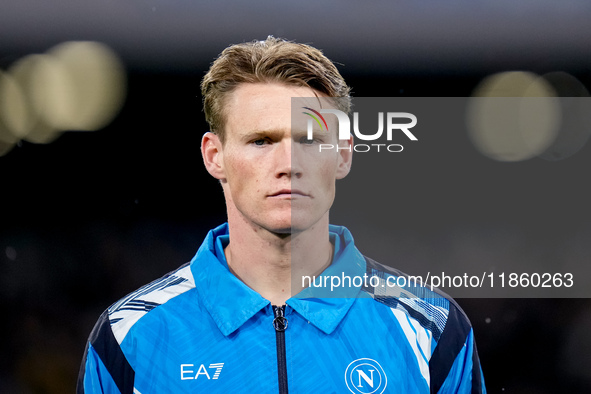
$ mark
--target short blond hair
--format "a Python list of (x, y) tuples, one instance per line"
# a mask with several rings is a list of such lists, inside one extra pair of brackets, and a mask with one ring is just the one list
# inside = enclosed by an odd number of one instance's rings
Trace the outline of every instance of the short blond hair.
[(309, 45), (297, 43), (269, 36), (266, 40), (232, 45), (225, 49), (213, 63), (201, 83), (201, 89), (205, 116), (211, 131), (217, 134), (223, 143), (225, 121), (224, 106), (227, 95), (235, 90), (239, 84), (245, 83), (278, 82), (292, 85), (308, 87), (330, 97), (340, 98), (336, 101), (336, 107), (349, 114), (350, 108), (350, 88), (346, 83), (334, 64), (319, 50)]

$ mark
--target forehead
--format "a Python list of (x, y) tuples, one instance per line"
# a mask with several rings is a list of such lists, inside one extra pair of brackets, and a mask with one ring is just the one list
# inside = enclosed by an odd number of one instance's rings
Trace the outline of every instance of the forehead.
[[(308, 87), (303, 87), (278, 83), (245, 83), (240, 85), (228, 96), (225, 108), (226, 120), (226, 131), (230, 130), (234, 131), (248, 129), (260, 130), (282, 128), (289, 128), (291, 124), (292, 112), (292, 98), (301, 98), (296, 105), (319, 109), (327, 106), (325, 95)], [(301, 111), (293, 110), (294, 115), (302, 112)]]

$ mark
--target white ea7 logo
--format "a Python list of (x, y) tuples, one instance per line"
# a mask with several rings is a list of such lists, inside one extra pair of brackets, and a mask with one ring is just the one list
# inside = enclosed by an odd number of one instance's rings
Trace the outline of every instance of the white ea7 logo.
[[(195, 380), (201, 377), (207, 378), (209, 380), (211, 379), (216, 380), (218, 379), (224, 365), (224, 363), (216, 363), (212, 364), (209, 364), (209, 368), (202, 364), (197, 368), (199, 369), (195, 369), (196, 364), (180, 364), (180, 370), (181, 380)], [(209, 371), (208, 373), (208, 368), (216, 371)]]
[[(322, 131), (325, 126), (328, 131), (328, 126), (326, 121), (322, 114), (333, 114), (337, 117), (339, 130), (338, 135), (339, 140), (348, 140), (351, 135), (351, 126), (349, 117), (342, 111), (334, 109), (322, 109), (318, 111), (308, 107), (302, 107), (310, 112), (302, 112), (310, 117), (307, 123), (307, 139), (313, 140), (313, 132), (314, 120), (320, 127)], [(417, 118), (414, 114), (405, 112), (387, 112), (385, 117), (387, 121), (386, 128), (387, 141), (392, 141), (393, 130), (400, 130), (412, 141), (419, 140), (408, 130), (417, 125)], [(382, 136), (384, 129), (384, 112), (378, 112), (378, 130), (373, 134), (364, 134), (359, 131), (359, 112), (353, 112), (353, 131), (356, 137), (361, 140), (368, 141), (376, 140)], [(406, 123), (395, 123), (394, 119), (406, 119), (411, 121)]]
[(367, 358), (362, 358), (354, 361), (349, 364), (345, 372), (345, 381), (348, 388), (353, 394), (379, 394), (383, 393), (387, 385), (387, 377), (381, 365), (375, 360)]

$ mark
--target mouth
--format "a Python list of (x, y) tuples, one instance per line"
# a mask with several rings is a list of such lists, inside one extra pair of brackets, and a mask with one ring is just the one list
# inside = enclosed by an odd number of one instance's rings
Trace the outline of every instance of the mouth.
[(289, 199), (301, 197), (310, 197), (310, 195), (300, 190), (296, 189), (283, 189), (269, 195), (269, 197), (280, 198), (285, 198)]

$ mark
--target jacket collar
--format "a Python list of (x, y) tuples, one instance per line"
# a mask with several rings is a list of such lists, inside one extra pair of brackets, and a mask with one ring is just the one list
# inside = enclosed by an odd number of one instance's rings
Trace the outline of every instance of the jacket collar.
[[(229, 271), (223, 250), (229, 241), (228, 228), (227, 223), (210, 231), (190, 264), (199, 297), (205, 307), (222, 333), (227, 337), (262, 309), (271, 303), (242, 282)], [(310, 287), (286, 301), (287, 305), (295, 310), (312, 324), (327, 334), (332, 333), (345, 316), (360, 292), (359, 287), (341, 287), (331, 291), (329, 284), (328, 288)], [(365, 259), (355, 247), (352, 236), (346, 228), (331, 225), (329, 229), (331, 241), (335, 244), (335, 254), (332, 265), (322, 273), (321, 277), (363, 276), (365, 272)], [(325, 279), (319, 277), (316, 281)]]

